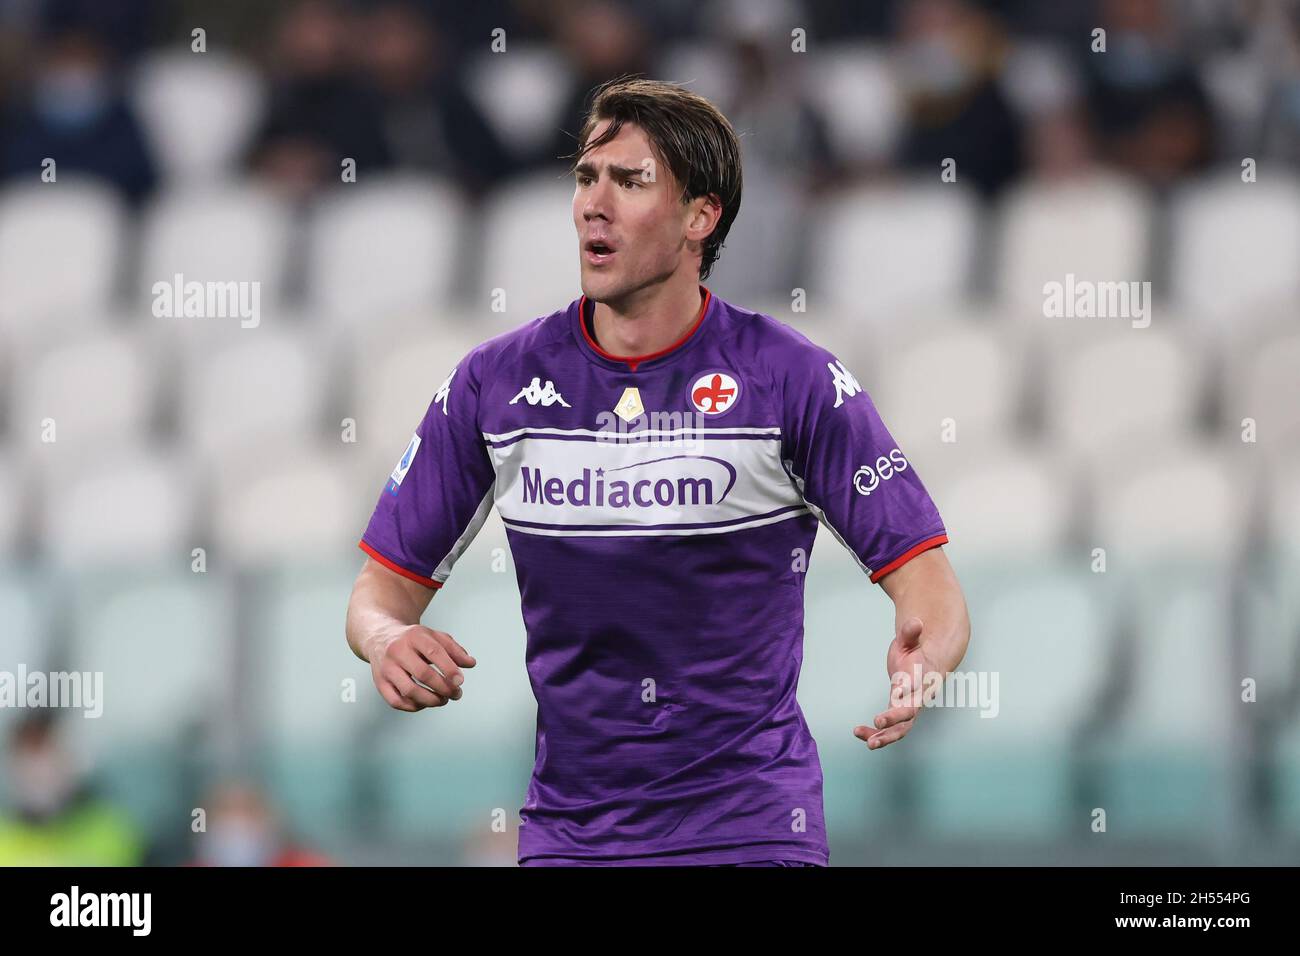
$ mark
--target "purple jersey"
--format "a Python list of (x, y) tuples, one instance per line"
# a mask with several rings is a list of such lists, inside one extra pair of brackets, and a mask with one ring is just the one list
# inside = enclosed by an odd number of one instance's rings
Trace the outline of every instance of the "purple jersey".
[(443, 381), (383, 492), (360, 545), (369, 555), (395, 571), (435, 589), (443, 584), (494, 504), (503, 518), (517, 572), (527, 636), (527, 668), (538, 705), (534, 772), (520, 814), (519, 863), (733, 863), (769, 859), (829, 863), (818, 752), (795, 696), (802, 659), (804, 572), (819, 519), (849, 551), (872, 581), (947, 538), (939, 513), (861, 386), (834, 356), (772, 317), (735, 307), (704, 290), (700, 318), (676, 344), (652, 355), (627, 360), (603, 352), (588, 330), (592, 305), (585, 298), (474, 348)]

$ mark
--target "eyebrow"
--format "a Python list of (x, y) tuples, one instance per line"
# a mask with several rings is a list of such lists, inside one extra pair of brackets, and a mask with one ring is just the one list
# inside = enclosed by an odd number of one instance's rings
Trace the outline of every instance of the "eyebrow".
[[(607, 168), (611, 177), (621, 180), (632, 178), (642, 178), (646, 169), (642, 167), (626, 167), (610, 164)], [(594, 164), (584, 161), (573, 168), (574, 175), (584, 175), (598, 178), (598, 171)]]

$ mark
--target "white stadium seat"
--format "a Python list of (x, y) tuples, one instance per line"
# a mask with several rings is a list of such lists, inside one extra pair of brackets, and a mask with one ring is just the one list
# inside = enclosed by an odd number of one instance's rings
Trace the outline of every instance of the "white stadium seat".
[(920, 445), (940, 445), (945, 420), (952, 419), (956, 444), (977, 443), (1004, 438), (1014, 433), (1023, 386), (1022, 377), (1024, 364), (1020, 340), (1010, 328), (965, 318), (951, 321), (905, 321), (887, 331), (878, 349), (881, 355), (870, 392), (888, 427), (906, 453)]
[(215, 737), (234, 738), (230, 707), (237, 644), (230, 581), (219, 573), (193, 573), (187, 564), (175, 572), (123, 570), (78, 578), (72, 601), (72, 643), (63, 668), (102, 674), (102, 716), (92, 720), (70, 713), (69, 742), (80, 759), (102, 769), (108, 797), (131, 809), (141, 824), (153, 828), (186, 805), (183, 779), (186, 757), (202, 767), (212, 758), (202, 747)]
[(30, 510), (28, 481), (23, 468), (13, 455), (0, 453), (0, 563), (16, 558), (26, 530), (25, 523)]
[(918, 807), (925, 830), (960, 839), (995, 838), (1024, 841), (1054, 837), (1073, 830), (1072, 745), (1091, 714), (1109, 677), (1110, 620), (1104, 603), (1098, 601), (1085, 572), (1064, 563), (1027, 557), (1024, 561), (962, 574), (975, 633), (967, 655), (940, 701), (944, 704), (921, 714), (905, 746), (915, 747)]
[[(1038, 448), (1017, 443), (993, 442), (981, 442), (972, 448), (961, 443), (932, 451), (921, 476), (939, 509), (952, 543), (962, 554), (991, 560), (1014, 561), (1059, 554), (1069, 542), (1079, 490), (1070, 470)], [(949, 458), (942, 454), (948, 448), (954, 452)]]
[(1294, 176), (1272, 165), (1260, 169), (1258, 182), (1244, 183), (1239, 169), (1186, 186), (1176, 196), (1171, 213), (1171, 286), (1176, 301), (1189, 315), (1204, 319), (1211, 328), (1238, 329), (1249, 322), (1257, 309), (1281, 302), (1294, 303), (1300, 288), (1300, 185)]
[(716, 103), (730, 102), (734, 96), (735, 72), (725, 57), (719, 57), (716, 44), (687, 40), (671, 43), (660, 56), (658, 69), (655, 75), (665, 81), (680, 84)]
[(0, 329), (13, 338), (29, 338), (73, 324), (83, 325), (101, 316), (108, 307), (118, 281), (127, 228), (122, 204), (110, 188), (91, 181), (61, 174), (57, 183), (10, 186), (0, 192)]
[(285, 563), (305, 557), (324, 562), (348, 556), (355, 547), (383, 483), (375, 486), (374, 499), (357, 494), (359, 485), (353, 478), (358, 463), (349, 444), (309, 443), (293, 436), (276, 442), (265, 441), (233, 453), (212, 466), (214, 506), (211, 531), (215, 548), (232, 561), (251, 566)]
[(1240, 346), (1231, 350), (1223, 399), (1223, 424), (1226, 434), (1239, 435), (1246, 417), (1254, 420), (1258, 446), (1267, 458), (1282, 455), (1300, 445), (1300, 333), (1293, 322), (1288, 326), (1260, 336), (1243, 336)]
[(308, 330), (298, 326), (250, 330), (207, 353), (191, 352), (186, 356), (184, 372), (179, 381), (181, 415), (178, 424), (179, 440), (208, 461), (266, 438), (294, 441), (321, 436), (329, 425), (339, 425), (325, 420), (327, 382), (331, 379), (327, 351), (316, 343)]
[[(17, 676), (21, 668), (28, 673), (47, 671), (55, 662), (55, 650), (52, 639), (51, 620), (52, 595), (50, 585), (37, 570), (9, 560), (0, 562), (0, 619), (5, 623), (0, 629), (0, 670)], [(11, 706), (0, 707), (0, 741), (6, 741), (13, 726), (32, 711)]]
[(1248, 458), (1220, 445), (1171, 441), (1117, 446), (1091, 464), (1095, 518), (1089, 539), (1107, 550), (1104, 576), (1124, 597), (1121, 637), (1125, 655), (1116, 665), (1126, 695), (1111, 724), (1097, 730), (1107, 742), (1099, 750), (1102, 806), (1107, 809), (1109, 830), (1125, 837), (1196, 833), (1225, 824), (1229, 812), (1228, 756), (1248, 715), (1241, 700), (1244, 661), (1234, 658), (1234, 633), (1240, 626), (1231, 597), (1235, 569), (1246, 542), (1246, 520), (1253, 484)]
[(195, 540), (196, 474), (174, 452), (156, 451), (146, 446), (117, 446), (86, 455), (74, 469), (57, 469), (44, 484), (41, 491), (42, 517), (41, 540), (48, 558), (63, 568), (88, 569), (136, 565), (189, 567), (191, 549), (202, 544)]
[(1105, 455), (1110, 445), (1129, 433), (1146, 432), (1167, 436), (1186, 433), (1194, 429), (1203, 387), (1203, 356), (1186, 335), (1155, 324), (1146, 329), (1101, 329), (1087, 340), (1077, 339), (1074, 347), (1050, 352), (1043, 400), (1045, 440), (1074, 455)]
[(197, 181), (223, 178), (241, 158), (252, 139), (266, 103), (262, 82), (254, 67), (240, 59), (215, 49), (198, 56), (187, 49), (152, 53), (142, 59), (129, 82), (129, 97), (143, 124), (150, 143), (166, 177), (174, 181)]
[[(130, 330), (110, 330), (35, 355), (17, 367), (9, 434), (16, 446), (37, 453), (45, 463), (61, 462), (70, 467), (82, 461), (90, 444), (142, 439), (152, 428), (159, 391), (159, 364), (156, 343)], [(52, 420), (54, 442), (46, 442), (46, 420)]]
[(482, 217), (483, 227), (477, 280), (470, 299), (476, 303), (489, 301), (497, 289), (505, 294), (505, 311), (496, 317), (501, 331), (565, 307), (581, 294), (579, 279), (578, 239), (571, 213), (574, 186), (571, 178), (553, 173), (544, 173), (514, 181), (493, 194)]
[(978, 213), (974, 198), (961, 185), (936, 183), (862, 187), (825, 198), (811, 215), (808, 261), (811, 265), (809, 296), (825, 296), (833, 305), (866, 319), (903, 322), (911, 310), (958, 303), (968, 292), (978, 227)]
[(807, 82), (803, 85), (813, 105), (827, 121), (833, 150), (840, 156), (854, 162), (885, 161), (892, 155), (903, 130), (904, 106), (898, 83), (885, 51), (871, 44), (837, 43), (818, 46), (816, 55), (807, 58)]
[(309, 297), (320, 314), (349, 323), (375, 322), (393, 313), (411, 309), (440, 309), (453, 297), (461, 263), (464, 227), (461, 201), (452, 186), (433, 180), (404, 176), (363, 181), (334, 191), (323, 199), (313, 215), (309, 242), (308, 275)]
[(470, 60), (466, 72), (467, 90), (504, 143), (520, 155), (529, 155), (548, 144), (563, 119), (560, 114), (565, 105), (564, 98), (570, 88), (571, 71), (561, 53), (547, 46), (522, 44), (510, 38), (507, 52), (499, 53), (485, 51)]
[(1044, 284), (1051, 282), (1065, 283), (1067, 274), (1074, 274), (1077, 279), (1098, 282), (1150, 281), (1148, 250), (1152, 217), (1151, 201), (1139, 185), (1114, 175), (1105, 174), (1066, 183), (1030, 181), (1013, 189), (1002, 202), (998, 224), (998, 249), (995, 285), (1002, 300), (1015, 310), (1041, 314), (1045, 299)]
[[(174, 283), (174, 275), (181, 274), (186, 282), (259, 282), (260, 306), (265, 310), (278, 305), (283, 295), (291, 235), (291, 227), (287, 205), (268, 191), (253, 185), (210, 186), (165, 191), (145, 212), (135, 300), (149, 304), (155, 300), (155, 283)], [(239, 318), (209, 318), (201, 319), (154, 319), (180, 325), (194, 321), (238, 323)]]
[(1238, 557), (1246, 542), (1249, 495), (1242, 492), (1253, 487), (1256, 478), (1249, 455), (1220, 444), (1173, 438), (1155, 432), (1115, 443), (1088, 459), (1087, 468), (1093, 506), (1091, 537), (1118, 562), (1186, 560), (1223, 567)]

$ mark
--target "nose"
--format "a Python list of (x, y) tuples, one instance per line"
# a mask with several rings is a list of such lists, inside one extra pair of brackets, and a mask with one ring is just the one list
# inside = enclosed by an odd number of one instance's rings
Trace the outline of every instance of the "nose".
[(602, 177), (595, 182), (587, 191), (585, 196), (582, 213), (585, 221), (589, 221), (598, 218), (608, 221), (608, 180)]

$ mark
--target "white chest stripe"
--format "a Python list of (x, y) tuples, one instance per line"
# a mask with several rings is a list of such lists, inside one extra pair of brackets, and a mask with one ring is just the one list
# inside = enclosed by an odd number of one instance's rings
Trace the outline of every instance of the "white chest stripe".
[(606, 433), (583, 430), (529, 429), (484, 438), (507, 443), (488, 445), (496, 471), (495, 504), (507, 526), (519, 532), (546, 535), (686, 535), (723, 533), (768, 524), (808, 513), (806, 504), (780, 461), (779, 429), (717, 429), (708, 430), (685, 429), (686, 434), (649, 442), (615, 442), (595, 440)]

